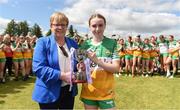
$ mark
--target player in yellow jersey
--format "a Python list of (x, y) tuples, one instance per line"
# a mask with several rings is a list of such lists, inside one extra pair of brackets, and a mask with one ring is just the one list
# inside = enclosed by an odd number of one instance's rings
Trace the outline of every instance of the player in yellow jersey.
[(88, 56), (91, 60), (91, 61), (95, 63), (94, 67), (91, 68), (91, 71), (92, 83), (85, 83), (82, 85), (82, 89), (80, 97), (83, 103), (86, 110), (92, 110), (90, 109), (97, 110), (98, 108), (103, 109), (111, 109), (111, 110), (115, 109), (114, 94), (114, 80), (113, 73), (119, 71), (119, 57), (117, 49), (117, 43), (115, 40), (108, 38), (104, 36), (104, 32), (106, 25), (106, 21), (104, 17), (100, 14), (94, 14), (90, 17), (89, 22), (89, 26), (90, 30), (92, 33), (92, 39), (90, 39), (86, 41), (82, 44), (81, 49), (88, 50), (90, 49), (94, 51), (92, 51), (88, 52)]
[(142, 70), (143, 74), (141, 75), (148, 77), (150, 74), (149, 64), (150, 58), (150, 52), (152, 48), (150, 44), (149, 45), (149, 40), (150, 39), (146, 38), (145, 37), (142, 51)]
[(163, 76), (165, 74), (167, 67), (166, 68), (166, 63), (165, 63), (169, 55), (168, 50), (169, 46), (168, 48), (169, 43), (168, 45), (169, 41), (163, 36), (165, 35), (160, 35), (159, 38), (158, 46), (160, 55), (160, 60), (161, 68), (161, 72), (160, 72)]
[(23, 53), (24, 50), (22, 44), (24, 41), (24, 36), (18, 36), (20, 37), (16, 37), (16, 40), (11, 46), (13, 53), (13, 61), (15, 69), (15, 79), (13, 80), (18, 81), (18, 79), (19, 73), (18, 73), (21, 66), (21, 68), (24, 82), (27, 78), (26, 79), (27, 76), (25, 72), (24, 62)]
[(128, 36), (128, 38), (126, 42), (125, 43), (125, 53), (126, 51), (125, 60), (125, 71), (127, 75), (131, 76), (130, 72), (133, 70), (131, 70), (132, 68), (132, 64), (133, 60), (132, 62), (133, 58), (133, 50), (131, 49), (133, 49), (132, 45), (133, 47), (132, 37), (130, 36)]
[[(33, 56), (35, 46), (36, 44), (37, 38), (35, 34), (34, 36), (32, 36), (30, 44), (31, 44), (32, 48), (32, 54)], [(33, 57), (32, 56), (32, 58), (33, 58)]]
[(137, 66), (137, 71), (139, 75), (141, 72), (141, 64), (142, 52), (143, 44), (141, 40), (140, 35), (139, 35), (135, 37), (133, 44), (133, 58), (132, 73), (133, 78), (135, 75), (136, 68)]
[(5, 67), (6, 57), (4, 52), (4, 48), (5, 44), (3, 42), (3, 35), (0, 35), (0, 83), (5, 83), (5, 79), (3, 75), (4, 67)]
[[(166, 61), (167, 68), (167, 72), (166, 77), (169, 78), (173, 78), (177, 70), (177, 65), (179, 57), (180, 43), (179, 41), (178, 43), (175, 39), (174, 41), (174, 36), (173, 35), (169, 35), (169, 46), (168, 53), (169, 51), (169, 56)], [(172, 62), (173, 72), (171, 75), (170, 70), (170, 66)]]
[(25, 69), (27, 76), (28, 79), (29, 77), (30, 71), (32, 67), (32, 45), (30, 41), (31, 40), (30, 36), (26, 36), (26, 39), (24, 43), (22, 44), (24, 49), (23, 56), (24, 57)]
[[(158, 69), (158, 66), (160, 66), (156, 63), (160, 62), (158, 60), (159, 54), (157, 42), (155, 36), (151, 36), (150, 40), (150, 44), (152, 48), (150, 52), (150, 70), (151, 76), (153, 76), (155, 68), (156, 65), (156, 69)], [(155, 70), (157, 71), (159, 70)]]
[(124, 39), (123, 38), (119, 38), (118, 40), (118, 44), (117, 49), (118, 47), (118, 53), (120, 57), (120, 63), (119, 74), (120, 76), (123, 71), (123, 67), (125, 62), (125, 54), (126, 56), (125, 48)]

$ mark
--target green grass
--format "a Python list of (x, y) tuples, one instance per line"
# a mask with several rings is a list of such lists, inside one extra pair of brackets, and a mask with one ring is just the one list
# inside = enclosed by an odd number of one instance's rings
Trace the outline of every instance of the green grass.
[(116, 80), (116, 89), (115, 88), (116, 94), (116, 102), (117, 108), (126, 109), (153, 109), (151, 110), (158, 109), (180, 109), (180, 94), (179, 96), (180, 90), (180, 79), (177, 78), (173, 79), (167, 79), (163, 77), (161, 77), (157, 76), (159, 77), (147, 78), (138, 77), (136, 78), (131, 78), (123, 77), (118, 80)]
[[(180, 78), (168, 79), (158, 76), (146, 78), (138, 77), (132, 78), (123, 76), (119, 78), (116, 78), (115, 83), (116, 81), (115, 91), (116, 95), (115, 96), (116, 107), (119, 109), (147, 109), (151, 110), (162, 109), (160, 110), (169, 109), (180, 109)], [(32, 100), (31, 96), (34, 85), (35, 78), (31, 78), (31, 79), (25, 82), (21, 81), (16, 82), (14, 81), (10, 81), (5, 84), (0, 84), (0, 110), (5, 109), (39, 109), (38, 104)], [(76, 97), (75, 104), (75, 109), (83, 109), (83, 105), (79, 99), (79, 95)], [(81, 87), (79, 85), (79, 93), (80, 95), (80, 89)]]

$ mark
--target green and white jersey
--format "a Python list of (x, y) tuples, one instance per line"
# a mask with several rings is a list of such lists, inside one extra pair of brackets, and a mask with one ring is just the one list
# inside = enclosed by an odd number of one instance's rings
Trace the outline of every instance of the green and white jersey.
[(125, 45), (119, 44), (117, 44), (118, 53), (120, 51), (124, 51), (125, 49)]
[(0, 49), (2, 49), (3, 48), (5, 44), (2, 42), (0, 42)]
[[(169, 42), (169, 49), (173, 49), (171, 50), (176, 49), (179, 47), (179, 43), (175, 40), (171, 42)], [(176, 59), (179, 55), (179, 50), (177, 50), (175, 51), (170, 53), (170, 56), (176, 57)]]
[(178, 47), (179, 47), (179, 42), (178, 44), (176, 40), (175, 40), (171, 42), (169, 42), (169, 49), (174, 49)]
[[(96, 100), (107, 100), (111, 99), (115, 96), (114, 93), (114, 77), (112, 72), (107, 71), (95, 64), (94, 66), (91, 66), (91, 72), (92, 84), (84, 83), (82, 85), (82, 89), (80, 97), (85, 99)], [(84, 49), (86, 51), (90, 50), (96, 52), (96, 56), (101, 60), (104, 62), (106, 62), (110, 63), (114, 60), (120, 60), (120, 58), (117, 52), (117, 43), (115, 40), (105, 37), (104, 38), (99, 44), (93, 44), (91, 40), (88, 40), (84, 42), (80, 48), (80, 49)]]
[(160, 52), (160, 54), (167, 53), (168, 53), (168, 49), (169, 45), (168, 47), (168, 41), (166, 40), (163, 42), (159, 41), (158, 44)]
[(127, 41), (125, 43), (125, 49), (130, 49), (128, 50), (132, 49), (133, 43), (131, 41), (131, 43)]
[(149, 44), (143, 44), (143, 51), (148, 51), (152, 50), (152, 46)]
[[(141, 42), (133, 42), (133, 48), (139, 50), (141, 50), (142, 47), (143, 49), (143, 43)], [(137, 48), (138, 48), (139, 49), (137, 49)]]
[[(95, 44), (92, 43), (91, 39), (86, 41), (81, 45), (80, 49), (82, 49), (88, 51), (92, 51), (96, 52), (96, 57), (97, 55), (98, 59), (100, 59), (105, 62), (112, 62), (112, 60), (119, 60), (120, 56), (119, 58), (117, 47), (117, 42), (115, 40), (105, 37), (104, 38), (100, 43), (95, 45)], [(95, 64), (93, 67), (96, 66)]]
[(22, 42), (22, 48), (25, 49), (29, 49), (29, 47), (27, 43), (28, 42), (24, 42), (23, 44)]
[(158, 47), (157, 43), (150, 43), (152, 50), (157, 50), (158, 48)]
[(19, 52), (23, 52), (23, 45), (22, 44), (18, 44), (20, 45), (16, 48), (17, 44), (14, 42), (13, 42), (11, 46), (11, 48), (15, 49), (13, 48), (15, 48), (17, 49), (14, 51)]

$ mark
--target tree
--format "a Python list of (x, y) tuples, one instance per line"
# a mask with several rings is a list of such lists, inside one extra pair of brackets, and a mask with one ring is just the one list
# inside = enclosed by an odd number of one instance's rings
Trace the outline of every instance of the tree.
[(27, 22), (25, 21), (21, 22), (19, 22), (17, 28), (18, 26), (17, 33), (19, 35), (27, 36), (26, 35), (28, 34), (29, 30), (29, 26)]
[(46, 34), (46, 36), (52, 35), (51, 34), (51, 30), (50, 28)]
[(18, 26), (14, 19), (13, 19), (7, 24), (7, 28), (5, 30), (4, 34), (9, 34), (11, 36), (19, 35), (17, 34)]
[(42, 35), (41, 29), (39, 25), (35, 23), (33, 27), (32, 26), (31, 31), (32, 35), (36, 35), (38, 38), (43, 36)]
[(74, 36), (73, 26), (71, 25), (70, 24), (69, 31), (69, 36), (72, 37)]

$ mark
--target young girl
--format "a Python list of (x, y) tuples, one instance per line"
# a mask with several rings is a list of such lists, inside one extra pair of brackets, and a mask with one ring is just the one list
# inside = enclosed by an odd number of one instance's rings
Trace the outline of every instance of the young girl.
[(120, 58), (120, 64), (119, 73), (116, 75), (118, 75), (117, 78), (120, 74), (121, 76), (122, 71), (123, 73), (123, 68), (125, 61), (125, 48), (124, 39), (122, 38), (121, 37), (118, 41), (118, 46), (117, 46)]
[[(180, 48), (179, 41), (178, 43), (175, 39), (174, 41), (174, 36), (173, 35), (169, 35), (169, 46), (168, 53), (169, 51), (169, 56), (166, 61), (167, 71), (166, 77), (169, 78), (173, 78), (177, 70), (177, 65), (179, 57), (179, 52)], [(172, 61), (173, 73), (173, 74), (170, 73), (170, 69), (171, 63)]]
[(168, 44), (169, 46), (168, 42), (163, 35), (160, 35), (159, 37), (158, 48), (159, 46), (160, 58), (161, 70), (161, 74), (164, 75), (166, 70), (166, 64), (165, 63), (169, 55), (168, 50)]
[(143, 43), (141, 41), (140, 35), (139, 35), (135, 37), (135, 41), (133, 43), (133, 58), (132, 73), (133, 78), (135, 75), (136, 68), (137, 66), (137, 71), (139, 75), (141, 72), (141, 63), (142, 53)]
[(126, 51), (125, 60), (125, 65), (126, 63), (125, 67), (125, 71), (127, 74), (127, 75), (131, 76), (132, 63), (133, 55), (132, 44), (133, 46), (132, 37), (130, 36), (128, 36), (128, 38), (126, 42), (125, 43), (125, 53)]
[(3, 75), (5, 65), (6, 59), (4, 51), (4, 48), (5, 44), (3, 42), (3, 37), (4, 36), (0, 35), (0, 83), (5, 83), (5, 79)]
[(27, 75), (26, 79), (30, 78), (29, 77), (30, 72), (32, 67), (31, 68), (32, 62), (32, 47), (30, 43), (31, 43), (30, 40), (31, 39), (30, 36), (26, 36), (26, 39), (24, 43), (23, 44), (24, 51), (23, 54), (25, 66), (24, 64), (25, 68), (25, 71), (27, 72), (25, 72)]
[(22, 44), (24, 40), (24, 37), (22, 36), (18, 36), (20, 37), (17, 37), (15, 42), (13, 43), (12, 44), (11, 49), (12, 47), (13, 55), (13, 61), (15, 69), (15, 79), (13, 80), (18, 81), (19, 80), (18, 76), (19, 78), (19, 70), (21, 66), (23, 78), (21, 79), (25, 81), (27, 77), (26, 72), (25, 74), (24, 61), (23, 54), (24, 50)]
[(150, 62), (149, 68), (150, 66), (150, 70), (151, 76), (153, 76), (155, 68), (156, 66), (156, 70), (158, 73), (158, 63), (159, 63), (158, 59), (159, 55), (157, 43), (155, 36), (151, 36), (150, 40), (150, 44), (152, 48), (151, 47), (150, 56), (150, 60), (149, 64)]
[(147, 78), (148, 76), (149, 75), (150, 75), (149, 63), (150, 59), (150, 52), (152, 48), (150, 44), (149, 45), (149, 40), (150, 39), (146, 38), (145, 37), (143, 46), (142, 59), (142, 68), (143, 76), (144, 74)]
[(119, 71), (119, 56), (117, 50), (117, 43), (115, 40), (108, 38), (104, 36), (104, 32), (106, 25), (106, 21), (104, 17), (100, 14), (95, 14), (90, 17), (89, 22), (89, 26), (90, 30), (92, 33), (93, 37), (82, 44), (81, 49), (87, 50), (91, 50), (94, 52), (88, 52), (88, 56), (91, 60), (91, 61), (95, 63), (94, 68), (91, 68), (91, 71), (92, 83), (84, 83), (82, 86), (81, 96), (80, 96), (82, 101), (84, 104), (85, 109), (91, 109), (95, 110), (99, 108), (102, 109), (115, 109), (115, 105), (113, 97), (114, 95), (114, 89), (113, 91), (114, 84), (114, 80), (113, 73)]

